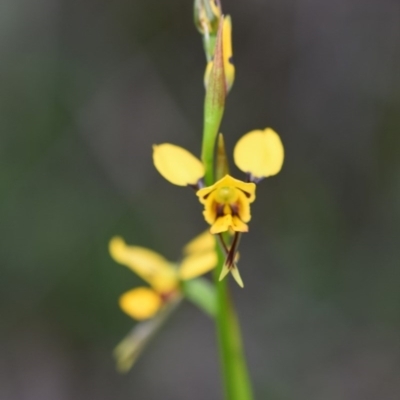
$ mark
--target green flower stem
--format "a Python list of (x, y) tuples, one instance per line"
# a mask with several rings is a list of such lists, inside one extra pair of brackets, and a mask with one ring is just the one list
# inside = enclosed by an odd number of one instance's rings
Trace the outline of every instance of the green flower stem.
[(214, 181), (214, 152), (217, 136), (224, 112), (226, 92), (225, 81), (223, 58), (222, 39), (222, 30), (223, 22), (221, 20), (215, 47), (215, 52), (213, 64), (206, 90), (204, 109), (204, 123), (203, 130), (202, 153), (202, 160), (205, 167), (205, 181), (206, 185), (211, 185)]
[(252, 400), (253, 396), (242, 345), (241, 333), (237, 317), (232, 300), (229, 295), (228, 278), (219, 282), (219, 277), (225, 258), (225, 254), (218, 245), (218, 255), (219, 265), (214, 272), (214, 279), (216, 283), (217, 291), (217, 311), (216, 320), (219, 349), (223, 373), (225, 397), (228, 400)]
[[(226, 256), (224, 251), (217, 246), (219, 264), (214, 273), (214, 279), (217, 292), (216, 321), (218, 341), (224, 386), (225, 400), (253, 400), (251, 387), (242, 346), (241, 334), (237, 317), (228, 291), (228, 277), (219, 283), (219, 278)], [(205, 183), (208, 187), (214, 183), (214, 163), (216, 141), (224, 111), (226, 92), (224, 69), (222, 55), (222, 21), (218, 32), (213, 65), (206, 91), (204, 111), (204, 121), (202, 151), (202, 158), (205, 168)], [(217, 169), (217, 175), (222, 174), (227, 168), (224, 146), (222, 136), (219, 142)], [(216, 180), (223, 177), (216, 176)]]
[(205, 167), (205, 176), (204, 178), (206, 185), (211, 185), (214, 181), (214, 151), (215, 143), (218, 132), (219, 127), (222, 119), (224, 108), (219, 106), (213, 107), (209, 104), (213, 101), (208, 101), (207, 97), (211, 98), (207, 92), (206, 97), (205, 105), (204, 122), (203, 141), (202, 148), (202, 160)]

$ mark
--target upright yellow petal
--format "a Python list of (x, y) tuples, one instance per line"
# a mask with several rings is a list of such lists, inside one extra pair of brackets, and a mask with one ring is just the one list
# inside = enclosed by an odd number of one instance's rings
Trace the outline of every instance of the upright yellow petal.
[(119, 304), (122, 310), (127, 314), (133, 318), (137, 320), (142, 320), (150, 318), (154, 316), (160, 308), (162, 304), (162, 300), (159, 294), (153, 290), (149, 288), (144, 287), (140, 287), (131, 290), (121, 295), (119, 300)]
[(177, 279), (177, 272), (166, 259), (154, 251), (138, 246), (128, 246), (121, 237), (113, 237), (109, 244), (109, 250), (112, 257), (115, 261), (129, 268), (146, 281), (156, 290), (161, 293), (170, 291), (176, 289), (178, 284)]
[(218, 260), (217, 255), (215, 251), (209, 251), (207, 252), (199, 253), (188, 256), (184, 258), (181, 264), (179, 271), (180, 279), (185, 280), (189, 280), (204, 274), (212, 270), (217, 264)]
[(202, 162), (189, 152), (181, 147), (167, 143), (153, 146), (153, 161), (155, 166), (158, 171), (165, 179), (174, 184), (179, 186), (196, 185), (200, 179), (204, 176), (205, 170)]
[(185, 246), (183, 250), (184, 254), (191, 255), (195, 253), (198, 253), (215, 250), (216, 241), (215, 243), (215, 237), (207, 230), (201, 234), (196, 237)]
[(208, 187), (203, 188), (197, 191), (196, 194), (199, 198), (199, 201), (203, 204), (207, 204), (207, 200), (210, 194), (214, 191), (219, 189), (228, 188), (234, 188), (239, 189), (246, 194), (247, 199), (248, 197), (248, 202), (252, 203), (255, 199), (255, 195), (256, 185), (251, 182), (244, 182), (240, 180), (236, 179), (229, 175), (227, 175), (212, 185)]
[(265, 130), (254, 130), (244, 135), (237, 143), (234, 150), (234, 160), (236, 165), (244, 172), (249, 173), (255, 178), (259, 179), (277, 174), (281, 169), (284, 159), (284, 149), (280, 138), (278, 134), (270, 128), (266, 128)]

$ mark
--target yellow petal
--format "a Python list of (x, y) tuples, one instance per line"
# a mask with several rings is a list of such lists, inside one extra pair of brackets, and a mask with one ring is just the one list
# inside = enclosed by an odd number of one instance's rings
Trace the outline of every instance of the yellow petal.
[(238, 209), (237, 212), (240, 218), (243, 222), (249, 222), (251, 218), (250, 205), (248, 200), (243, 192), (240, 192), (238, 199), (237, 204)]
[(144, 287), (140, 287), (131, 290), (121, 295), (119, 300), (119, 304), (122, 310), (127, 314), (133, 318), (137, 320), (142, 320), (150, 318), (154, 316), (160, 308), (162, 304), (162, 300), (159, 294), (153, 290), (149, 288)]
[(166, 143), (159, 145), (153, 145), (153, 161), (155, 166), (158, 171), (165, 179), (174, 184), (179, 186), (196, 185), (201, 178), (203, 177), (205, 172), (204, 167), (200, 160), (198, 159), (189, 152), (181, 147)]
[(210, 233), (212, 234), (216, 234), (224, 232), (228, 230), (232, 225), (232, 217), (229, 213), (228, 215), (222, 216), (218, 218), (217, 219), (211, 227), (210, 229)]
[(216, 189), (216, 184), (213, 184), (213, 185), (200, 189), (196, 192), (196, 194), (199, 198), (200, 203), (205, 204), (207, 203), (207, 200), (210, 201), (209, 196), (210, 198), (210, 194)]
[(240, 180), (234, 178), (229, 175), (227, 175), (212, 185), (201, 189), (196, 192), (196, 194), (199, 198), (200, 203), (206, 204), (210, 197), (212, 192), (218, 189), (225, 188), (233, 188), (240, 189), (246, 196), (249, 203), (253, 202), (255, 199), (255, 195), (256, 185), (251, 182), (244, 182)]
[(218, 261), (216, 251), (207, 251), (209, 252), (195, 254), (187, 257), (183, 259), (179, 272), (181, 280), (189, 280), (204, 274), (212, 270), (216, 266)]
[(241, 219), (236, 216), (233, 216), (232, 221), (232, 227), (234, 231), (239, 232), (248, 232), (248, 225), (241, 220)]
[(276, 132), (269, 128), (262, 130), (254, 130), (244, 135), (237, 143), (234, 150), (234, 160), (236, 165), (244, 172), (249, 173), (256, 178), (263, 178), (277, 174), (281, 169), (284, 159), (284, 149), (279, 136)]
[(167, 292), (175, 289), (178, 284), (176, 271), (166, 259), (154, 251), (138, 246), (128, 246), (121, 237), (113, 237), (109, 244), (109, 250), (112, 257), (115, 261), (129, 268), (146, 281), (156, 290), (159, 292)]
[(212, 192), (207, 198), (204, 203), (204, 208), (203, 215), (207, 223), (212, 224), (215, 222), (217, 215), (217, 211), (216, 204), (214, 200), (214, 195)]
[(207, 230), (193, 239), (193, 240), (188, 243), (183, 250), (184, 254), (189, 255), (191, 255), (195, 253), (199, 253), (214, 250), (215, 246), (216, 245), (214, 236), (210, 234), (208, 230)]

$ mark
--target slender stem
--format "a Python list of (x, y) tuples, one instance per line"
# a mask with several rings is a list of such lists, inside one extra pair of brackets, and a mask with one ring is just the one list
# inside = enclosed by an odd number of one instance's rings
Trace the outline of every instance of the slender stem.
[(228, 400), (253, 400), (251, 385), (247, 370), (242, 344), (241, 334), (239, 325), (232, 300), (229, 293), (228, 282), (228, 278), (219, 282), (219, 276), (225, 260), (225, 252), (218, 246), (218, 253), (219, 267), (214, 270), (214, 279), (217, 289), (217, 311), (216, 320), (218, 341), (224, 384), (225, 398)]
[[(216, 244), (216, 250), (218, 254), (218, 266), (214, 272), (214, 280), (217, 291), (217, 299), (216, 322), (219, 351), (224, 385), (225, 400), (252, 400), (253, 398), (243, 350), (240, 330), (236, 314), (228, 290), (228, 277), (219, 282), (219, 277), (223, 268), (228, 247), (226, 237), (220, 236), (224, 248)], [(205, 185), (210, 186), (223, 176), (215, 176), (214, 169), (215, 147), (221, 121), (224, 113), (226, 92), (226, 86), (223, 57), (223, 17), (221, 17), (218, 30), (212, 68), (206, 90), (204, 106), (204, 119), (202, 149), (201, 157), (205, 168)], [(224, 173), (221, 168), (217, 168), (217, 175)]]
[[(226, 255), (229, 251), (226, 245), (225, 239), (221, 235), (222, 249), (217, 243), (216, 247), (218, 254), (218, 266), (214, 271), (214, 280), (217, 290), (217, 304), (216, 323), (218, 342), (224, 387), (225, 400), (253, 400), (251, 385), (248, 374), (242, 343), (240, 328), (233, 304), (229, 294), (228, 283), (228, 277), (220, 282), (219, 277), (225, 261)], [(214, 183), (214, 151), (216, 134), (213, 141), (210, 137), (210, 131), (217, 132), (222, 118), (222, 113), (217, 113), (212, 120), (205, 118), (202, 152), (202, 159), (206, 169), (205, 184), (210, 185)], [(204, 113), (207, 117), (207, 106)]]

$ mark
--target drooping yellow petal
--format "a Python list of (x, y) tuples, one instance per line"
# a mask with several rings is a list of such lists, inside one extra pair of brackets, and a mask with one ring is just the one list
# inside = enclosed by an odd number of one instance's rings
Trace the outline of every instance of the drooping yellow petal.
[(217, 255), (215, 251), (209, 251), (207, 252), (199, 253), (188, 256), (184, 258), (181, 264), (179, 272), (180, 279), (185, 280), (189, 280), (204, 274), (212, 270), (217, 264), (218, 260)]
[(259, 179), (277, 174), (281, 170), (284, 159), (284, 149), (280, 138), (278, 134), (270, 128), (266, 128), (265, 130), (254, 130), (244, 135), (237, 143), (234, 150), (234, 160), (236, 165), (244, 172), (249, 173), (255, 178)]
[(160, 308), (162, 304), (162, 300), (159, 294), (153, 290), (149, 288), (144, 287), (140, 287), (131, 290), (121, 295), (119, 300), (119, 304), (122, 310), (127, 314), (133, 318), (137, 320), (144, 320), (153, 317), (157, 312)]
[(237, 232), (248, 232), (248, 225), (242, 221), (239, 217), (235, 216), (233, 216), (232, 221), (232, 229)]
[(217, 218), (217, 219), (213, 224), (210, 229), (210, 233), (212, 234), (216, 234), (220, 233), (225, 232), (232, 226), (232, 215), (228, 214), (229, 215), (222, 216)]
[(196, 185), (200, 179), (204, 176), (205, 170), (203, 165), (199, 159), (186, 150), (178, 146), (167, 143), (153, 146), (153, 161), (155, 166), (158, 171), (165, 179), (174, 184), (179, 186)]
[(128, 246), (121, 237), (113, 237), (109, 244), (109, 250), (112, 257), (115, 261), (129, 268), (146, 281), (156, 290), (161, 293), (173, 290), (178, 286), (177, 273), (170, 263), (163, 257), (154, 251), (138, 246)]
[(203, 252), (209, 251), (213, 251), (216, 245), (214, 236), (210, 234), (210, 231), (206, 231), (196, 237), (191, 241), (184, 247), (183, 252), (186, 255), (190, 255)]

